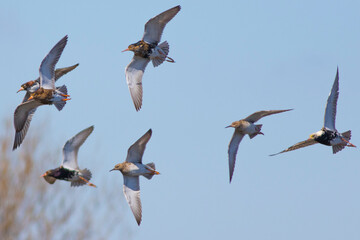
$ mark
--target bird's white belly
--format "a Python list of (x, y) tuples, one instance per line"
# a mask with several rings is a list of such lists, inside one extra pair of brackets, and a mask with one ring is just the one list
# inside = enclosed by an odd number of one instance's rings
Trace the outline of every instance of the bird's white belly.
[(247, 122), (245, 122), (244, 121), (242, 130), (243, 134), (254, 134), (256, 132), (255, 128), (255, 124)]

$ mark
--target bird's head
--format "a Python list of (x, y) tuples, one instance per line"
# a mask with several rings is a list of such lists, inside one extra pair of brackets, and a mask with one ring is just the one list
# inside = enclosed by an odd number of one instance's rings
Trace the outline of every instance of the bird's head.
[(238, 122), (234, 122), (232, 123), (231, 124), (231, 125), (224, 127), (226, 128), (233, 127), (234, 128), (238, 127)]
[(17, 93), (21, 91), (26, 90), (35, 84), (35, 81), (31, 81), (27, 82), (21, 85), (21, 87), (17, 92)]
[(56, 181), (56, 177), (55, 177), (57, 172), (56, 169), (52, 169), (54, 170), (50, 170), (46, 171), (43, 175), (40, 176), (43, 177), (48, 183), (52, 184)]
[(317, 131), (319, 132), (312, 133), (309, 138), (312, 139), (314, 139), (320, 137), (323, 133), (323, 131)]
[(125, 163), (118, 163), (120, 164), (116, 164), (114, 168), (109, 171), (118, 170), (122, 172), (125, 167)]
[(139, 42), (132, 44), (129, 45), (127, 49), (126, 49), (121, 52), (130, 51), (136, 52), (142, 45), (142, 41), (139, 41)]

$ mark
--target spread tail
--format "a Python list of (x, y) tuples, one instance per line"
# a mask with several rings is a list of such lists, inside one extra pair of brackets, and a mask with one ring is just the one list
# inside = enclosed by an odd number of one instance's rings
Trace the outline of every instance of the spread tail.
[(348, 141), (351, 140), (351, 130), (349, 130), (341, 134), (345, 139), (346, 140)]
[(169, 43), (168, 45), (167, 41), (165, 41), (163, 42), (156, 47), (160, 48), (162, 51), (160, 52), (159, 50), (159, 54), (156, 57), (152, 58), (152, 62), (154, 67), (156, 67), (163, 63), (166, 59), (169, 52)]
[(333, 154), (335, 154), (345, 148), (346, 144), (342, 143), (332, 146), (333, 152)]
[(349, 130), (343, 133), (341, 133), (342, 138), (343, 142), (339, 144), (335, 145), (332, 147), (333, 151), (333, 155), (334, 154), (342, 150), (343, 149), (349, 144), (353, 146), (355, 146), (348, 142), (351, 138), (351, 130)]
[(57, 102), (59, 101), (55, 102), (54, 101), (54, 106), (59, 110), (57, 111), (61, 111), (65, 105), (67, 103), (65, 101)]
[(151, 171), (151, 173), (144, 174), (143, 176), (150, 180), (154, 175), (158, 175), (160, 173), (154, 170), (157, 168), (155, 168), (155, 164), (153, 163), (149, 163), (147, 164), (146, 165), (147, 169)]
[(349, 130), (346, 132), (342, 133), (342, 138), (343, 136), (342, 140), (348, 144), (345, 146), (352, 147), (356, 147), (355, 145), (349, 142), (351, 138), (351, 131)]
[[(54, 105), (58, 110), (59, 111), (61, 111), (65, 105), (66, 103), (66, 101), (56, 101), (55, 100)], [(56, 88), (56, 90), (57, 92), (62, 94), (67, 95), (67, 87), (65, 85), (61, 85), (63, 86)]]
[[(71, 186), (78, 187), (76, 186), (81, 186), (85, 184), (88, 184), (90, 179), (91, 179), (92, 175), (91, 171), (85, 168), (86, 169), (80, 170), (80, 175), (78, 176), (82, 176), (77, 179), (78, 180), (72, 181), (71, 182)], [(82, 180), (81, 177), (84, 178)], [(84, 179), (86, 180), (83, 180)]]
[(67, 95), (68, 94), (66, 85), (62, 85), (61, 87), (56, 88), (56, 92), (57, 91), (65, 95)]
[(257, 124), (259, 125), (255, 125), (255, 130), (256, 132), (252, 134), (249, 134), (250, 139), (254, 138), (256, 135), (261, 134), (263, 135), (263, 133), (261, 133), (262, 124)]

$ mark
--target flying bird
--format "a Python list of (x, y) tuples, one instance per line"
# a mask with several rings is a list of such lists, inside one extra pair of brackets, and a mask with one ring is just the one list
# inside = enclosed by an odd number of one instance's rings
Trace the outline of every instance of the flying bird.
[(351, 130), (341, 133), (338, 132), (335, 127), (335, 123), (337, 106), (337, 102), (339, 94), (339, 72), (337, 68), (337, 73), (330, 93), (327, 102), (326, 109), (325, 107), (324, 125), (321, 130), (314, 133), (310, 135), (309, 139), (298, 143), (278, 153), (270, 155), (271, 156), (291, 151), (308, 146), (318, 143), (329, 146), (332, 146), (333, 154), (337, 153), (347, 146), (350, 147), (357, 147), (349, 142), (351, 138)]
[(271, 110), (259, 111), (252, 114), (244, 119), (234, 122), (230, 125), (225, 128), (231, 127), (235, 128), (235, 130), (231, 140), (228, 147), (229, 164), (229, 168), (230, 182), (231, 183), (232, 178), (235, 166), (236, 156), (240, 142), (247, 133), (250, 139), (254, 138), (257, 134), (264, 135), (261, 131), (262, 124), (253, 124), (262, 118), (269, 115), (276, 114), (292, 110), (293, 109), (287, 109), (285, 110)]
[(95, 126), (91, 126), (83, 130), (70, 139), (66, 142), (63, 148), (63, 160), (61, 166), (57, 168), (50, 170), (46, 171), (42, 176), (48, 183), (53, 184), (57, 179), (60, 180), (70, 181), (72, 186), (80, 186), (86, 184), (93, 187), (97, 187), (95, 185), (89, 182), (92, 176), (91, 171), (85, 168), (81, 170), (78, 165), (77, 156), (78, 158), (78, 151), (80, 147), (85, 141), (92, 132)]
[(13, 150), (20, 146), (25, 137), (31, 121), (32, 117), (36, 110), (36, 108), (42, 105), (49, 105), (54, 104), (56, 108), (60, 111), (65, 105), (67, 100), (69, 100), (67, 93), (67, 89), (65, 85), (55, 89), (55, 66), (59, 59), (67, 42), (67, 35), (56, 44), (46, 56), (43, 60), (40, 66), (39, 73), (40, 77), (39, 88), (32, 93), (28, 94), (31, 96), (25, 96), (23, 102), (16, 109), (14, 113), (15, 138), (13, 148)]
[(154, 67), (155, 67), (166, 61), (174, 63), (175, 61), (171, 58), (167, 56), (169, 52), (169, 44), (165, 41), (159, 44), (163, 31), (167, 23), (179, 12), (181, 8), (180, 6), (176, 6), (150, 19), (145, 25), (145, 29), (144, 34), (141, 40), (128, 46), (128, 48), (122, 51), (133, 51), (134, 55), (131, 61), (125, 69), (126, 79), (130, 93), (136, 109), (136, 111), (139, 111), (142, 105), (142, 97), (143, 93), (142, 86), (142, 78), (146, 67), (150, 60), (152, 61)]
[(124, 194), (136, 220), (138, 225), (140, 225), (142, 218), (142, 210), (140, 197), (140, 193), (139, 176), (143, 176), (150, 180), (154, 175), (161, 174), (155, 170), (155, 163), (142, 164), (142, 159), (145, 149), (147, 143), (150, 139), (152, 134), (152, 130), (150, 129), (128, 149), (128, 153), (125, 162), (117, 164), (111, 171), (115, 170), (119, 170), (123, 175), (124, 182), (123, 189)]
[[(40, 78), (39, 76), (36, 80), (32, 80), (25, 83), (21, 85), (21, 88), (16, 92), (25, 91), (26, 91), (26, 93), (24, 97), (23, 102), (25, 102), (29, 99), (30, 95), (36, 91), (40, 88)], [(70, 67), (59, 68), (55, 70), (55, 82), (64, 75), (78, 67), (79, 64), (74, 64), (76, 65), (68, 66)], [(59, 88), (60, 87), (57, 87), (57, 91)]]

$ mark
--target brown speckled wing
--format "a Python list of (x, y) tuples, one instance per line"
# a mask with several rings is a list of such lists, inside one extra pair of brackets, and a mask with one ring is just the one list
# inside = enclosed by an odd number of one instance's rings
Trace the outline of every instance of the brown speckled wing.
[(280, 152), (275, 154), (271, 154), (270, 156), (274, 156), (282, 153), (291, 151), (305, 147), (318, 143), (315, 140), (311, 139), (307, 139), (307, 140), (300, 142)]
[(150, 60), (151, 59), (148, 59), (137, 56), (134, 55), (133, 59), (132, 60), (127, 67), (126, 66), (125, 73), (126, 79), (128, 86), (136, 111), (140, 110), (142, 103), (143, 90), (142, 87), (142, 78), (146, 67)]
[(274, 114), (280, 113), (292, 110), (293, 109), (288, 109), (284, 110), (271, 110), (259, 111), (252, 114), (244, 119), (245, 120), (250, 122), (253, 123), (257, 122), (260, 119), (266, 116), (268, 116)]
[(166, 25), (180, 10), (181, 8), (180, 6), (176, 6), (150, 19), (145, 25), (145, 29), (144, 34), (142, 40), (147, 41), (145, 42), (153, 44), (157, 44), (160, 42), (161, 36)]

